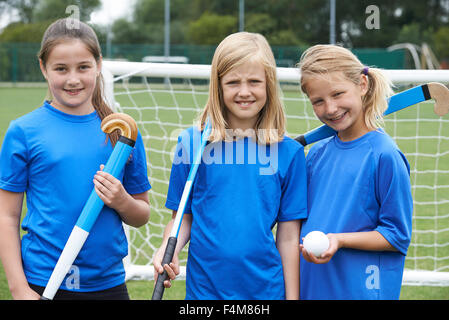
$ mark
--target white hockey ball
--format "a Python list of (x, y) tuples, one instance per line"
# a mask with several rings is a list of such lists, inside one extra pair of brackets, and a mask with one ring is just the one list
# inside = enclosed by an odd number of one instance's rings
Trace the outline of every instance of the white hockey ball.
[(303, 244), (304, 248), (310, 253), (314, 254), (316, 257), (320, 257), (322, 253), (324, 253), (329, 247), (329, 239), (323, 232), (319, 231), (311, 231), (304, 237)]

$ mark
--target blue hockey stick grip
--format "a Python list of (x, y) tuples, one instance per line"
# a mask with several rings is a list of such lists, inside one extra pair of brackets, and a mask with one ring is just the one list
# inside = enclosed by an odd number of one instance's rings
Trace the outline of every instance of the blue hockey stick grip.
[(428, 87), (425, 83), (425, 85), (417, 86), (394, 95), (389, 98), (388, 103), (388, 107), (384, 114), (387, 115), (408, 107), (415, 104), (431, 99)]
[[(103, 171), (110, 174), (116, 178), (117, 178), (123, 169), (132, 151), (135, 142), (132, 140), (125, 137), (121, 136), (117, 142), (105, 166)], [(99, 197), (94, 189), (93, 189), (75, 225), (86, 231), (90, 232), (91, 229), (103, 207), (104, 203)]]
[[(392, 96), (388, 99), (388, 105), (387, 109), (384, 113), (384, 115), (387, 115), (421, 102), (431, 99), (431, 96), (427, 84), (422, 85), (418, 86), (412, 88), (396, 94)], [(336, 131), (326, 125), (323, 125), (319, 127), (295, 138), (295, 140), (305, 146), (336, 134)]]

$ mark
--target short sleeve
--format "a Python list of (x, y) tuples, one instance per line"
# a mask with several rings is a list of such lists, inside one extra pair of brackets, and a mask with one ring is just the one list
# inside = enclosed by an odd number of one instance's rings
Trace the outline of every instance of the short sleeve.
[(13, 121), (10, 125), (3, 141), (0, 153), (0, 188), (12, 192), (23, 192), (26, 190), (28, 178), (28, 151), (25, 136), (23, 130)]
[(123, 184), (125, 188), (129, 194), (135, 194), (142, 193), (151, 189), (151, 186), (148, 179), (147, 168), (146, 154), (142, 138), (139, 133), (130, 159), (125, 168), (125, 172), (123, 180)]
[(298, 219), (303, 219), (307, 218), (307, 183), (306, 166), (304, 150), (301, 146), (294, 155), (282, 181), (282, 191), (280, 209), (278, 221), (286, 221)]
[(379, 221), (376, 230), (382, 234), (388, 242), (405, 256), (411, 240), (412, 226), (413, 202), (411, 192), (411, 188), (409, 172), (409, 165), (404, 155), (400, 151), (396, 150), (395, 151), (387, 153), (381, 155), (379, 161), (378, 183), (377, 194), (380, 204)]

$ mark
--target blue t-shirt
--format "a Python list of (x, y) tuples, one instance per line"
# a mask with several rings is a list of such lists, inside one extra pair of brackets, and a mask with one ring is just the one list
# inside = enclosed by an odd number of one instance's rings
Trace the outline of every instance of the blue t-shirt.
[[(209, 143), (205, 149), (185, 212), (193, 214), (187, 268), (186, 291), (186, 299), (285, 299), (285, 292), (282, 262), (273, 237), (272, 228), (278, 222), (302, 219), (307, 215), (307, 192), (304, 149), (299, 144), (286, 136), (283, 141), (269, 146), (256, 144), (250, 137), (231, 142)], [(180, 135), (175, 153), (170, 179), (166, 208), (177, 210), (192, 161), (195, 146), (198, 141), (199, 134), (197, 129), (190, 128)]]
[[(105, 133), (100, 130), (101, 121), (96, 112), (81, 116), (66, 114), (54, 108), (47, 101), (43, 106), (26, 115), (11, 122), (3, 142), (0, 154), (0, 188), (9, 191), (26, 193), (27, 212), (21, 226), (26, 232), (22, 239), (22, 257), (25, 274), (30, 283), (45, 287), (68, 238), (93, 188), (93, 178), (100, 165), (106, 163), (112, 151), (112, 146)], [(114, 210), (104, 206), (85, 243), (68, 274), (61, 285), (61, 289), (81, 291), (95, 291), (110, 288), (124, 283), (125, 274), (122, 261), (127, 252), (127, 242), (120, 217)], [(128, 193), (133, 194), (145, 192), (151, 188), (147, 176), (146, 157), (142, 139), (140, 133), (129, 161), (119, 177)]]
[(408, 162), (394, 142), (383, 130), (379, 129), (368, 133), (354, 141), (343, 142), (336, 136), (324, 140), (314, 145), (307, 154), (308, 195), (309, 217), (302, 223), (301, 238), (311, 231), (319, 230), (325, 233), (361, 232), (375, 230), (382, 234), (389, 243), (396, 248), (399, 252), (354, 250), (355, 249), (340, 248), (327, 264), (314, 264), (305, 261), (301, 255), (301, 269), (300, 294), (302, 299), (399, 299), (405, 257), (411, 239), (412, 225), (412, 201)]

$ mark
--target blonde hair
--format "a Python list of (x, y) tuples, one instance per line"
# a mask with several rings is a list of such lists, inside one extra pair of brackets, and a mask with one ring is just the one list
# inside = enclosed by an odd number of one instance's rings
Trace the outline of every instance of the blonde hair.
[(264, 144), (276, 143), (282, 140), (285, 132), (285, 116), (283, 107), (280, 97), (280, 91), (276, 73), (276, 65), (273, 53), (266, 39), (262, 35), (255, 33), (239, 32), (227, 36), (217, 47), (212, 60), (208, 100), (205, 107), (200, 116), (200, 126), (204, 126), (207, 118), (211, 120), (212, 131), (209, 139), (214, 142), (226, 139), (226, 129), (229, 129), (226, 119), (227, 110), (224, 102), (220, 79), (231, 70), (248, 62), (259, 62), (264, 66), (266, 78), (267, 99), (266, 103), (260, 112), (254, 129), (256, 134), (257, 141)]
[[(45, 67), (49, 56), (53, 48), (54, 48), (59, 44), (76, 39), (82, 41), (93, 56), (98, 64), (101, 60), (101, 48), (99, 44), (98, 39), (93, 29), (83, 22), (79, 21), (79, 25), (74, 28), (71, 18), (58, 19), (50, 25), (46, 30), (43, 37), (40, 50), (37, 57), (42, 61), (43, 66)], [(101, 72), (96, 80), (96, 84), (92, 98), (92, 104), (101, 120), (102, 120), (108, 115), (113, 113), (112, 109), (107, 104), (103, 97), (103, 92), (104, 82)], [(108, 135), (111, 140), (112, 145), (115, 145), (119, 137), (119, 132), (116, 130)], [(53, 99), (52, 98), (51, 92), (49, 90), (49, 100)]]
[(366, 75), (368, 83), (368, 88), (367, 92), (362, 99), (362, 104), (364, 109), (365, 123), (370, 130), (374, 130), (383, 125), (383, 114), (388, 107), (387, 98), (393, 94), (391, 81), (385, 76), (381, 70), (377, 68), (365, 67), (355, 55), (349, 50), (336, 45), (316, 45), (304, 51), (298, 64), (301, 74), (301, 88), (307, 95), (306, 86), (310, 78), (320, 75), (322, 76), (334, 72), (341, 72), (345, 79), (352, 82), (356, 85), (360, 84), (362, 74)]

